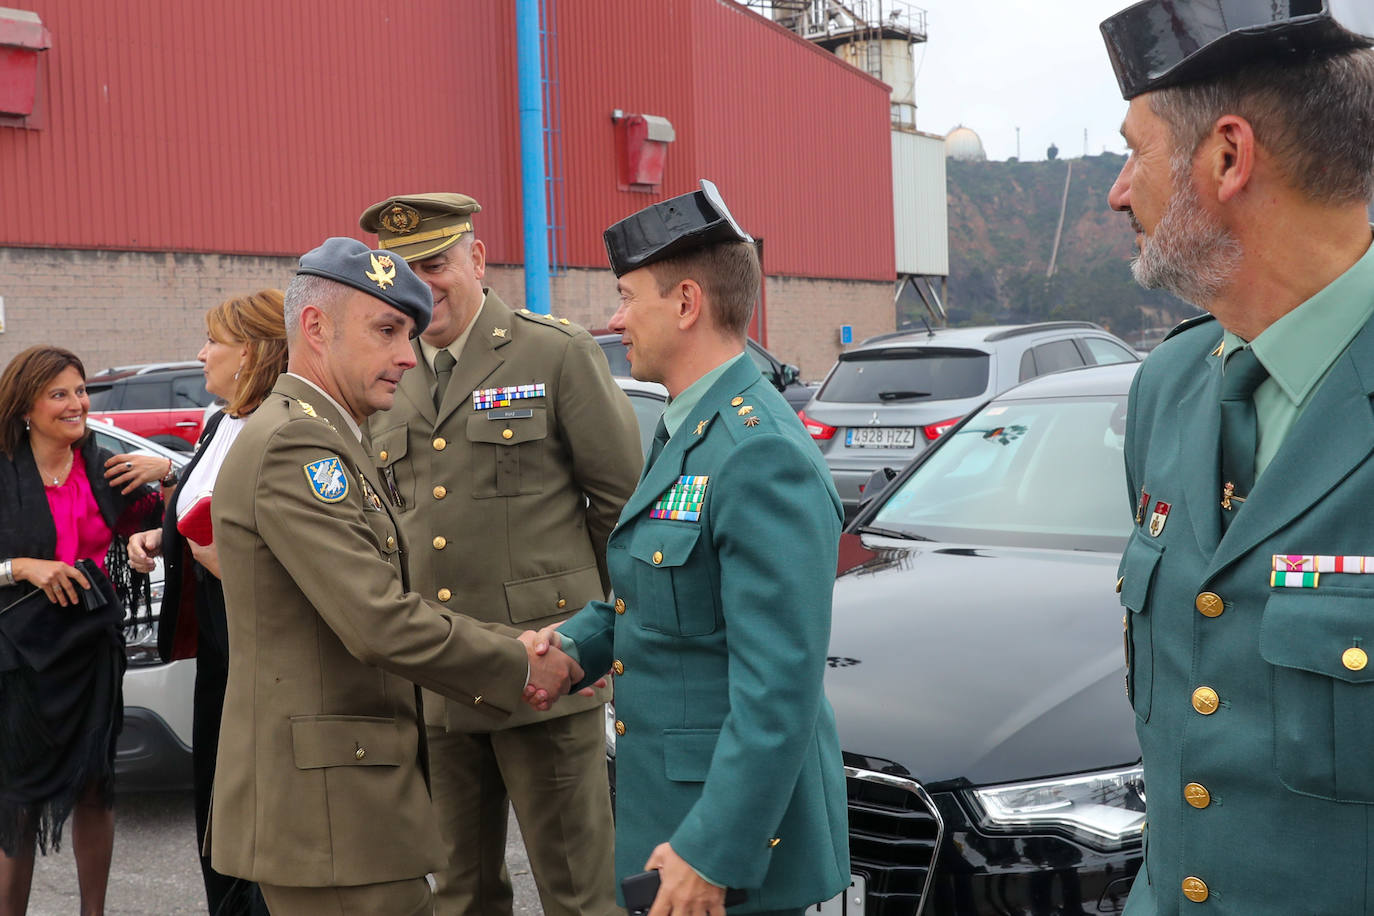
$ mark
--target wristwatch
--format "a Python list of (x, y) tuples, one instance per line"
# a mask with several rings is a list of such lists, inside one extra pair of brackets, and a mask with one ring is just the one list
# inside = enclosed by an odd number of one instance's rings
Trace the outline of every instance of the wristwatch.
[(172, 458), (168, 458), (169, 465), (167, 473), (163, 476), (159, 482), (162, 487), (171, 487), (177, 485), (179, 479), (176, 473)]

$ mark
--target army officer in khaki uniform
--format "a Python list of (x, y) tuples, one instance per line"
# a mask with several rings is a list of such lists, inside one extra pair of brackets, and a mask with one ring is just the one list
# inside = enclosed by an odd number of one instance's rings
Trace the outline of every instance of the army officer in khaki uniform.
[(367, 453), (359, 425), (372, 411), (390, 406), (402, 374), (415, 364), (408, 337), (428, 322), (432, 297), (403, 261), (349, 239), (332, 239), (304, 256), (284, 301), (290, 370), (245, 425), (224, 462), (212, 504), (214, 543), (222, 567), (231, 653), (211, 817), (210, 854), (217, 871), (258, 881), (274, 916), (298, 914), (416, 914), (432, 912), (425, 874), (440, 865), (438, 830), (423, 773), (423, 731), (415, 683), (444, 692), (497, 721), (516, 707), (526, 685), (561, 692), (581, 672), (564, 658), (547, 667), (513, 638), (430, 603), (407, 589), (404, 549), (383, 484)]
[[(393, 409), (374, 415), (369, 423), (382, 478), (400, 507), (398, 519), (414, 552), (409, 561), (414, 588), (440, 603), (461, 600), (488, 621), (524, 628), (554, 624), (607, 592), (605, 544), (643, 464), (633, 407), (612, 379), (601, 349), (587, 332), (566, 320), (507, 307), (492, 289), (484, 289), (485, 247), (473, 231), (478, 202), (459, 193), (434, 193), (392, 198), (369, 207), (360, 220), (363, 229), (378, 233), (380, 247), (406, 260), (434, 294), (434, 317), (414, 348), (419, 367), (403, 379)], [(443, 916), (498, 916), (512, 912), (512, 892), (504, 860), (508, 805), (513, 801), (546, 916), (599, 916), (614, 912), (613, 829), (605, 771), (602, 693), (564, 699), (553, 712), (526, 711), (496, 722), (460, 702), (427, 701), (434, 800), (445, 841), (447, 866), (437, 872), (436, 911)]]

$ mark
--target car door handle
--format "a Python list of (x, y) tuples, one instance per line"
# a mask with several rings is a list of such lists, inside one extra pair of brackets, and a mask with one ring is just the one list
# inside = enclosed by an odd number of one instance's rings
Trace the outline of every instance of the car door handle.
[(189, 428), (194, 427), (198, 424), (194, 421), (179, 421), (174, 424), (180, 428)]

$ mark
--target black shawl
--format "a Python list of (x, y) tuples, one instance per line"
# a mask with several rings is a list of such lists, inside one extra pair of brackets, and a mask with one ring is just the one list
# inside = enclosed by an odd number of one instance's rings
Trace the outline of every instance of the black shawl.
[[(44, 853), (60, 844), (62, 825), (85, 788), (94, 784), (106, 805), (112, 801), (113, 755), (122, 718), (123, 630), (124, 605), (108, 582), (97, 575), (95, 599), (85, 608), (62, 608), (49, 604), (27, 581), (0, 589), (0, 630), (0, 812), (0, 849), (11, 855), (22, 852), (31, 833)], [(57, 534), (41, 479), (27, 441), (22, 441), (11, 458), (0, 457), (0, 559), (18, 557), (53, 558)], [(145, 488), (126, 497), (111, 488), (104, 478), (104, 462), (111, 456), (88, 439), (79, 450), (96, 504), (107, 526), (116, 533), (125, 514), (148, 495)], [(128, 582), (122, 545), (117, 534), (106, 564), (114, 577)], [(152, 523), (160, 506), (152, 502), (142, 524)]]

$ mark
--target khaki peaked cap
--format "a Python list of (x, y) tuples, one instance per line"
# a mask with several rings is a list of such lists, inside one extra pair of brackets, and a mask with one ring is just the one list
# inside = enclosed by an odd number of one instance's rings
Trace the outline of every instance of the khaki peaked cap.
[(408, 262), (430, 257), (448, 249), (463, 236), (473, 231), (471, 215), (481, 211), (480, 205), (472, 198), (459, 193), (435, 192), (391, 197), (368, 207), (358, 220), (362, 229), (378, 234), (380, 248), (398, 254)]

